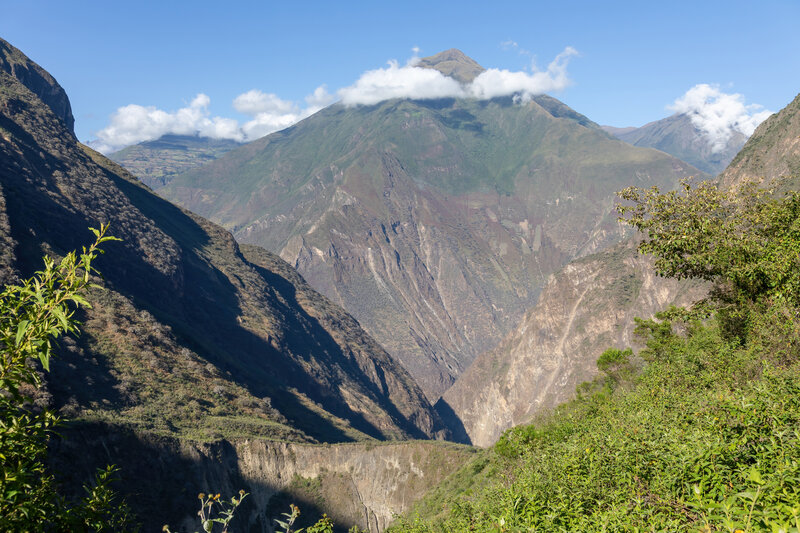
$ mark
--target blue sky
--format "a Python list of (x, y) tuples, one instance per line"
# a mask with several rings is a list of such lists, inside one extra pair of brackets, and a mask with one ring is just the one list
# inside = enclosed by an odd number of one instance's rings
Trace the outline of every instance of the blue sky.
[(110, 124), (117, 109), (132, 104), (144, 107), (128, 111), (173, 113), (184, 107), (208, 118), (232, 119), (240, 126), (253, 121), (259, 109), (287, 107), (286, 117), (317, 109), (304, 99), (322, 85), (333, 100), (341, 96), (340, 89), (354, 86), (366, 71), (385, 68), (392, 58), (404, 66), (417, 46), (421, 57), (455, 46), (487, 68), (524, 72), (547, 71), (548, 65), (570, 47), (578, 52), (565, 60), (566, 87), (546, 91), (600, 124), (635, 126), (670, 115), (668, 107), (697, 84), (710, 84), (722, 93), (741, 94), (740, 102), (778, 111), (800, 91), (800, 0), (749, 2), (592, 2), (578, 1), (544, 2), (342, 2), (182, 2), (173, 0), (126, 2), (0, 0), (0, 35), (52, 73), (66, 89), (72, 101), (78, 138), (87, 142)]

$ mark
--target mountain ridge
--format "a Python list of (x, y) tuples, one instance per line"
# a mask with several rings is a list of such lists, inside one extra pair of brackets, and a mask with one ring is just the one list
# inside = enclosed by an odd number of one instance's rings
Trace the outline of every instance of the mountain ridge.
[(631, 182), (671, 184), (697, 171), (675, 158), (653, 150), (636, 148), (607, 136), (595, 123), (553, 98), (541, 95), (522, 105), (507, 97), (487, 101), (448, 99), (418, 101), (397, 99), (370, 106), (331, 106), (293, 126), (243, 146), (198, 169), (177, 176), (158, 193), (229, 228), (240, 241), (265, 246), (295, 266), (315, 288), (350, 311), (372, 336), (406, 366), (433, 402), (478, 353), (492, 348), (534, 302), (547, 276), (572, 258), (591, 252), (619, 239), (619, 228), (612, 214), (614, 192)]
[(722, 150), (716, 151), (712, 149), (712, 144), (706, 137), (693, 123), (689, 114), (675, 114), (637, 128), (618, 128), (603, 126), (604, 130), (618, 138), (635, 146), (654, 148), (674, 156), (713, 176), (724, 170), (746, 142), (747, 137), (738, 131), (734, 132)]
[(65, 340), (41, 400), (72, 417), (115, 421), (144, 429), (207, 439), (227, 435), (260, 435), (314, 442), (378, 438), (432, 437), (442, 432), (441, 423), (413, 380), (347, 314), (314, 292), (281, 260), (265, 251), (241, 250), (229, 232), (158, 197), (118, 165), (79, 143), (60, 117), (19, 80), (0, 69), (0, 220), (3, 282), (26, 277), (40, 267), (42, 254), (61, 255), (85, 243), (86, 227), (111, 222), (111, 233), (121, 238), (98, 263), (107, 290), (91, 292), (90, 299), (97, 304), (83, 315), (84, 335), (78, 340)]
[(108, 155), (108, 158), (120, 164), (150, 187), (155, 189), (166, 185), (174, 175), (202, 165), (218, 157), (242, 143), (227, 139), (216, 139), (194, 135), (184, 135), (166, 134), (157, 139), (136, 144)]
[(486, 70), (471, 58), (466, 55), (459, 49), (452, 48), (428, 57), (422, 58), (413, 65), (420, 68), (429, 68), (437, 70), (443, 74), (456, 80), (463, 84), (470, 83), (481, 73)]

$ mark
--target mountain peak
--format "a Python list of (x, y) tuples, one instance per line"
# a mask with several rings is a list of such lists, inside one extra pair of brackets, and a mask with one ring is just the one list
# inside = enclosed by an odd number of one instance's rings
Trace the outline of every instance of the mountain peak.
[(472, 81), (481, 73), (485, 70), (482, 66), (459, 50), (453, 48), (425, 58), (422, 58), (416, 66), (424, 68), (431, 68), (437, 70), (446, 76), (453, 78), (462, 83), (468, 83)]
[(44, 102), (66, 126), (74, 135), (74, 118), (72, 114), (70, 103), (65, 91), (49, 73), (4, 39), (0, 38), (0, 70), (15, 78)]

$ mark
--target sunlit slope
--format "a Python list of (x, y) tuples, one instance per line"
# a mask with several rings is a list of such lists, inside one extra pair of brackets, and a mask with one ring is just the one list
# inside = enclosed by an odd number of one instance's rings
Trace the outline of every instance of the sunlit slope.
[(203, 167), (177, 177), (158, 193), (231, 229), (239, 241), (263, 245), (296, 266), (311, 285), (347, 309), (393, 355), (400, 359), (433, 400), (444, 391), (477, 354), (494, 346), (535, 301), (548, 275), (575, 257), (605, 247), (621, 236), (612, 211), (614, 192), (629, 183), (671, 185), (680, 177), (700, 173), (689, 165), (655, 150), (636, 148), (610, 137), (589, 120), (554, 99), (543, 95), (521, 105), (509, 98), (486, 101), (448, 99), (431, 101), (392, 100), (373, 106), (331, 106), (294, 126), (244, 146)]

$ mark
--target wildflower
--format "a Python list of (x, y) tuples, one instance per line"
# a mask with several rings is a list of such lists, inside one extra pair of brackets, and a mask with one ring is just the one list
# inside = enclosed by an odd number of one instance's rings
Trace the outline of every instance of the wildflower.
[(198, 498), (198, 499), (202, 499), (201, 500), (205, 498), (205, 494), (203, 493), (199, 493)]

